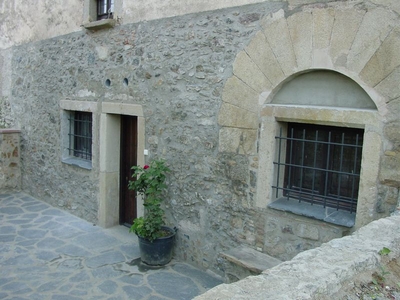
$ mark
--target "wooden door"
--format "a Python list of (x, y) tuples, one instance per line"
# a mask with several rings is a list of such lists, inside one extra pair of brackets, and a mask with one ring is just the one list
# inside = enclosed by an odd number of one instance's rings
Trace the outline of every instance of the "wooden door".
[(121, 133), (120, 176), (120, 223), (129, 227), (137, 216), (137, 204), (135, 192), (127, 189), (129, 180), (132, 180), (132, 172), (131, 167), (137, 164), (137, 147), (138, 149), (137, 140), (138, 142), (137, 135), (137, 117), (131, 116), (127, 116), (121, 115)]

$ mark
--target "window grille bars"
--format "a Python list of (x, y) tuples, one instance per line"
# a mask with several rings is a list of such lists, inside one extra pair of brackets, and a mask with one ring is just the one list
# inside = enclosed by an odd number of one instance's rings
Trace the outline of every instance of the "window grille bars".
[(359, 129), (344, 128), (304, 124), (288, 123), (288, 129), (286, 137), (281, 127), (279, 136), (276, 136), (278, 152), (277, 159), (274, 163), (277, 169), (276, 185), (272, 186), (275, 191), (276, 199), (281, 196), (312, 204), (317, 204), (339, 210), (344, 210), (352, 213), (356, 211), (360, 175), (363, 130)]
[(68, 149), (70, 155), (87, 160), (92, 160), (92, 114), (87, 112), (80, 112), (76, 111), (71, 113), (69, 119), (70, 128), (69, 133), (69, 145)]

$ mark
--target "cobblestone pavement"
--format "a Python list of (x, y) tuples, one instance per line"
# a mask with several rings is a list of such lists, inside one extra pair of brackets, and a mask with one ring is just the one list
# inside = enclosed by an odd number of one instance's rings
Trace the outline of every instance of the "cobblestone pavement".
[(58, 299), (109, 299), (190, 299), (221, 283), (218, 279), (185, 263), (173, 261), (163, 268), (149, 268), (140, 263), (137, 239), (134, 235), (128, 233), (128, 228), (120, 226), (109, 229), (104, 229), (93, 225), (66, 212), (54, 207), (23, 193), (10, 193), (0, 192), (0, 299), (27, 299), (31, 300)]

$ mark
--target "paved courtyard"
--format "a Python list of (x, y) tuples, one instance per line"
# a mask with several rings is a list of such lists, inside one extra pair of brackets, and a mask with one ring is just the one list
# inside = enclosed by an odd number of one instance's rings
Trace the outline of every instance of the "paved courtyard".
[(152, 299), (190, 299), (221, 283), (220, 280), (187, 264), (174, 260), (164, 268), (149, 268), (140, 263), (137, 237), (128, 233), (128, 228), (120, 226), (109, 229), (103, 229), (23, 193), (10, 193), (0, 192), (0, 299), (60, 299)]

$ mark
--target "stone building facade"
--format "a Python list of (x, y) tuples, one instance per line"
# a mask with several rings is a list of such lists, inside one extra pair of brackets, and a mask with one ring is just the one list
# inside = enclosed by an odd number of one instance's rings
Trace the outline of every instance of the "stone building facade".
[[(122, 142), (121, 125), (125, 116), (132, 116), (137, 128), (137, 164), (141, 165), (155, 157), (165, 158), (172, 169), (168, 184), (168, 196), (165, 203), (168, 223), (178, 227), (176, 255), (187, 261), (220, 274), (224, 271), (218, 254), (222, 251), (243, 244), (283, 260), (335, 238), (346, 235), (375, 219), (390, 215), (398, 207), (400, 180), (400, 51), (400, 7), (395, 0), (346, 1), (302, 0), (276, 1), (224, 1), (179, 7), (179, 1), (170, 1), (170, 7), (158, 8), (152, 1), (147, 11), (123, 1), (115, 1), (114, 21), (106, 28), (96, 28), (90, 18), (92, 1), (75, 1), (67, 10), (48, 10), (47, 31), (36, 31), (40, 22), (33, 21), (24, 34), (19, 34), (8, 18), (3, 23), (2, 29), (17, 37), (2, 40), (1, 61), (1, 123), (21, 130), (22, 190), (101, 226), (110, 227), (120, 223), (119, 207)], [(280, 202), (282, 193), (276, 190), (275, 183), (286, 171), (277, 167), (277, 157), (287, 152), (279, 148), (279, 130), (294, 123), (362, 129), (363, 141), (356, 212), (343, 214), (306, 203), (300, 205)], [(70, 158), (68, 141), (70, 112), (88, 112), (92, 118), (91, 161), (82, 164)], [(72, 8), (83, 13), (80, 21), (67, 19)], [(136, 213), (143, 214), (139, 199)]]

